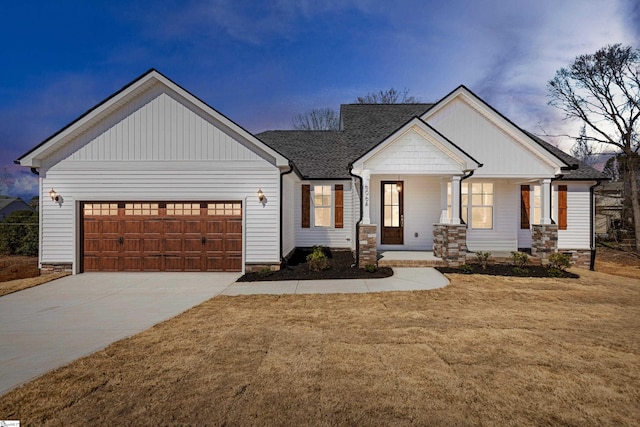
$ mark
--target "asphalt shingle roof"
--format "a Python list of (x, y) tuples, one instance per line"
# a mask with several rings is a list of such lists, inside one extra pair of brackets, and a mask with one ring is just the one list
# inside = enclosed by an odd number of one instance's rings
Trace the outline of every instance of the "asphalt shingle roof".
[[(292, 161), (304, 178), (311, 179), (349, 179), (349, 164), (359, 158), (413, 118), (421, 116), (435, 104), (418, 103), (414, 104), (346, 104), (341, 106), (341, 131), (319, 131), (279, 130), (262, 132), (256, 135), (260, 140)], [(536, 136), (525, 131), (532, 139), (568, 165), (577, 165), (577, 169), (565, 172), (563, 179), (577, 180), (582, 179), (607, 179), (606, 175), (580, 162), (576, 159)]]

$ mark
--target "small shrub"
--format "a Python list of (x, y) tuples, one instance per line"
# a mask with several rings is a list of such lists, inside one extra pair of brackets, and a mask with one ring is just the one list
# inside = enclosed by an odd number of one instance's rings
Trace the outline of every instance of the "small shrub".
[(513, 251), (515, 252), (511, 252), (513, 261), (513, 265), (518, 268), (523, 269), (527, 265), (528, 261), (528, 256), (525, 252)]
[(557, 268), (553, 267), (549, 267), (547, 271), (549, 277), (558, 278), (564, 277), (565, 273), (564, 270)]
[(320, 271), (325, 270), (329, 268), (328, 259), (326, 255), (322, 246), (313, 246), (313, 252), (306, 257), (307, 262), (310, 270), (315, 271)]
[(515, 275), (520, 276), (526, 276), (529, 274), (529, 270), (525, 268), (515, 266), (517, 267), (513, 267), (512, 271), (513, 271)]
[(257, 273), (258, 273), (259, 276), (264, 277), (270, 276), (273, 272), (270, 268), (265, 266), (265, 267), (260, 268)]
[(489, 265), (489, 260), (491, 256), (491, 252), (477, 252), (476, 255), (477, 261), (483, 270), (486, 270), (488, 265)]
[(558, 253), (552, 253), (549, 258), (549, 269), (554, 269), (559, 270), (563, 272), (572, 265), (571, 258), (570, 254)]
[(470, 265), (466, 264), (464, 264), (460, 266), (460, 269), (463, 274), (472, 274), (474, 270), (474, 267)]
[(378, 267), (374, 264), (366, 264), (364, 268), (366, 272), (371, 273), (373, 273), (377, 271), (378, 269)]

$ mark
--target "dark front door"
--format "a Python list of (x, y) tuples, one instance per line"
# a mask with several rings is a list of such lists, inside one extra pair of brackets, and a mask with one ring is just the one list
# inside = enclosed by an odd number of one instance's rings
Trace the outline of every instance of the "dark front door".
[(382, 217), (381, 240), (381, 244), (394, 244), (403, 245), (403, 228), (404, 224), (403, 201), (403, 181), (383, 181), (381, 190), (382, 206), (381, 219)]

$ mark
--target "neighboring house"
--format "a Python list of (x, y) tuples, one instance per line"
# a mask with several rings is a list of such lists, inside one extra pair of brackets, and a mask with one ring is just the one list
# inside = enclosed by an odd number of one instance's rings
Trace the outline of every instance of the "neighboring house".
[(151, 70), (21, 157), (17, 162), (36, 170), (40, 176), (41, 243), (40, 260), (43, 270), (67, 269), (74, 272), (110, 270), (157, 271), (249, 271), (265, 266), (276, 268), (294, 248), (318, 245), (355, 250), (360, 267), (374, 263), (379, 250), (432, 251), (450, 265), (465, 262), (468, 250), (508, 251), (530, 248), (532, 255), (545, 258), (554, 251), (570, 252), (579, 265), (589, 267), (593, 252), (593, 186), (606, 177), (512, 123), (462, 85), (434, 104), (342, 105), (340, 131), (269, 131), (254, 136), (155, 70)]
[(623, 222), (622, 215), (624, 208), (624, 200), (623, 193), (624, 183), (621, 181), (606, 182), (596, 188), (595, 195), (596, 214), (595, 219), (595, 233), (598, 238), (611, 239), (616, 239), (621, 231)]
[(0, 221), (4, 220), (8, 216), (13, 212), (23, 210), (25, 210), (33, 212), (35, 210), (20, 198), (11, 197), (5, 198), (0, 198)]

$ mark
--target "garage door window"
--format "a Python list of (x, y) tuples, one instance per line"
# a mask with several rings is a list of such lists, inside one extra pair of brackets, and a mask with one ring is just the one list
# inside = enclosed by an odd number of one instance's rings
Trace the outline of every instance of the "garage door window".
[(88, 203), (84, 205), (84, 215), (118, 215), (118, 203)]
[(208, 203), (208, 215), (225, 216), (231, 216), (229, 215), (237, 216), (241, 215), (241, 203)]
[(158, 209), (159, 205), (156, 203), (125, 203), (125, 215), (158, 215)]
[(200, 203), (168, 203), (166, 206), (167, 211), (167, 215), (200, 215)]

